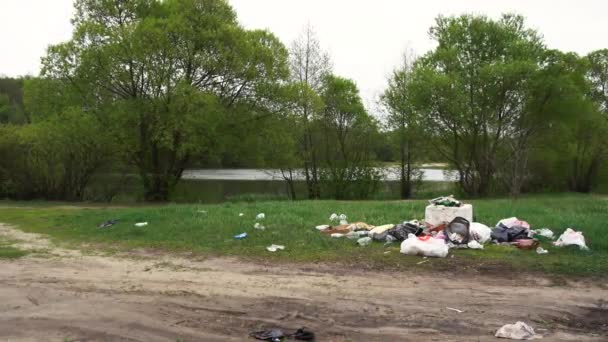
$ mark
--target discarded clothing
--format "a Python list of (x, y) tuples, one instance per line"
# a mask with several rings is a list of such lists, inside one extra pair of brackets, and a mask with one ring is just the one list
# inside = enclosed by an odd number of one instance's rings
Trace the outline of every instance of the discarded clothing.
[(371, 230), (369, 232), (369, 236), (373, 238), (374, 240), (379, 241), (385, 241), (388, 233), (386, 232), (390, 229), (394, 228), (396, 226), (392, 224), (387, 224), (389, 225), (384, 225), (375, 227)]
[(344, 234), (344, 235), (350, 232), (351, 232), (349, 225), (338, 225), (340, 226), (329, 227), (331, 228), (321, 231), (322, 234), (329, 235), (336, 234), (336, 233), (340, 234)]
[(330, 235), (336, 233), (343, 234), (347, 234), (350, 232), (362, 230), (368, 231), (370, 229), (374, 228), (374, 227), (365, 223), (361, 222), (357, 222), (355, 223), (335, 226), (321, 231), (323, 234)]
[(98, 224), (98, 228), (108, 228), (118, 223), (120, 221), (116, 219), (112, 219), (114, 220), (109, 220), (104, 222), (99, 225)]
[(449, 249), (445, 241), (428, 236), (416, 237), (414, 234), (410, 234), (407, 239), (402, 242), (401, 247), (401, 253), (408, 255), (419, 255), (431, 257), (439, 257), (444, 258), (448, 255)]
[(495, 228), (493, 229), (491, 235), (492, 239), (500, 243), (507, 242), (513, 242), (517, 240), (524, 239), (529, 239), (528, 234), (529, 229), (525, 227), (521, 226), (514, 226), (508, 227), (504, 225), (500, 224)]
[(278, 245), (272, 244), (272, 245), (267, 247), (266, 249), (270, 252), (275, 252), (279, 250), (284, 250), (285, 248), (286, 247), (282, 245)]
[(576, 245), (580, 247), (580, 249), (589, 250), (585, 242), (585, 239), (582, 232), (577, 232), (570, 228), (568, 228), (558, 239), (553, 245), (560, 247), (565, 246)]
[(363, 222), (356, 222), (348, 225), (348, 228), (352, 231), (366, 230), (368, 231), (376, 227)]
[(471, 223), (469, 228), (470, 234), (470, 238), (482, 244), (484, 244), (490, 241), (491, 240), (491, 236), (492, 230), (487, 226), (481, 223), (474, 222), (472, 223)]
[(448, 224), (444, 231), (445, 236), (447, 241), (457, 245), (465, 245), (469, 243), (470, 237), (470, 232), (469, 228), (471, 223), (466, 219), (461, 217), (456, 217), (453, 221)]
[(528, 340), (539, 339), (543, 337), (536, 334), (533, 328), (529, 326), (523, 322), (518, 322), (514, 324), (509, 324), (505, 325), (498, 330), (495, 335), (496, 337), (517, 340)]

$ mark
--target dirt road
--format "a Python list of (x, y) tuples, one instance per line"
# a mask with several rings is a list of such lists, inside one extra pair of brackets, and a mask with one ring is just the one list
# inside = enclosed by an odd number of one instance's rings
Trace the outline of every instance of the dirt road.
[[(0, 224), (0, 237), (18, 240), (17, 247), (42, 251), (42, 257), (26, 257), (16, 261), (0, 261), (0, 341), (244, 341), (251, 330), (276, 326), (290, 332), (304, 325), (317, 333), (318, 341), (491, 341), (498, 327), (521, 320), (531, 325), (548, 341), (607, 341), (608, 336), (608, 289), (605, 285), (580, 282), (555, 283), (550, 280), (531, 277), (506, 277), (409, 274), (345, 270), (332, 266), (274, 266), (223, 258), (198, 261), (168, 256), (150, 256), (130, 258), (84, 255), (78, 251), (59, 249), (42, 236), (24, 233)], [(462, 313), (447, 309), (458, 308)]]

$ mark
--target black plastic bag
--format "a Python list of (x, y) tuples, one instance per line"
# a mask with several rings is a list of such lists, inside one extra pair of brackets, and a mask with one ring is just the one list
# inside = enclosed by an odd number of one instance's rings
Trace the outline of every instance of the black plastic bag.
[(528, 235), (529, 229), (521, 226), (514, 226), (510, 228), (501, 224), (492, 230), (491, 236), (492, 240), (494, 240), (500, 243), (507, 242), (512, 242), (518, 240), (526, 239), (530, 239)]
[(417, 236), (423, 233), (423, 228), (413, 223), (405, 222), (406, 223), (396, 225), (394, 228), (388, 230), (387, 233), (392, 236), (399, 241), (403, 241), (407, 239), (409, 234), (413, 234)]

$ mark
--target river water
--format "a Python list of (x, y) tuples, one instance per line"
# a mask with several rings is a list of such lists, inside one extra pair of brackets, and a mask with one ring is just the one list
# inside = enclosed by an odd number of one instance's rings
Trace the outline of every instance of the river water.
[[(272, 169), (202, 169), (200, 170), (186, 170), (183, 175), (183, 179), (188, 180), (195, 180), (242, 181), (278, 181), (283, 179), (280, 171)], [(420, 169), (423, 173), (422, 181), (433, 181), (437, 182), (446, 181), (457, 181), (456, 173), (451, 170), (434, 169), (430, 168)], [(384, 176), (384, 181), (399, 181), (399, 168), (395, 167), (388, 167), (380, 169)], [(304, 178), (301, 172), (297, 172), (294, 178), (303, 182)]]

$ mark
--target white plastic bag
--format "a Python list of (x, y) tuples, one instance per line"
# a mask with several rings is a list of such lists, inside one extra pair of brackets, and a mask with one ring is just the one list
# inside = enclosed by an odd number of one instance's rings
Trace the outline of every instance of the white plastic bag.
[(273, 244), (272, 245), (267, 247), (266, 249), (270, 252), (275, 252), (279, 250), (284, 250), (286, 246)]
[(467, 244), (468, 248), (473, 249), (484, 249), (484, 246), (477, 241), (476, 240), (472, 240)]
[(444, 258), (448, 255), (449, 249), (447, 245), (444, 240), (437, 239), (432, 237), (426, 237), (421, 239), (412, 234), (409, 234), (407, 239), (402, 242), (401, 247), (401, 253), (408, 255), (420, 255), (432, 257), (439, 257)]
[(558, 240), (554, 242), (554, 245), (559, 247), (573, 245), (578, 245), (582, 249), (588, 250), (588, 248), (586, 245), (584, 236), (583, 236), (582, 232), (577, 232), (570, 228), (568, 228), (558, 239)]
[(511, 339), (516, 340), (528, 340), (539, 339), (543, 337), (536, 334), (533, 328), (521, 321), (514, 324), (508, 324), (503, 326), (496, 332), (495, 337)]
[(259, 230), (264, 230), (266, 229), (264, 225), (263, 227), (263, 225), (259, 223), (255, 223), (254, 228), (254, 229)]
[(554, 238), (554, 234), (551, 230), (546, 228), (541, 228), (543, 229), (535, 230), (534, 233), (536, 234), (547, 238), (552, 239)]
[(473, 239), (478, 242), (482, 244), (484, 244), (490, 241), (491, 240), (491, 236), (492, 230), (487, 226), (483, 224), (475, 222), (473, 222), (472, 224), (471, 222), (469, 229), (472, 240)]
[(257, 221), (265, 219), (265, 214), (263, 213), (261, 213), (256, 216), (256, 220), (259, 220)]
[(372, 241), (373, 240), (369, 237), (364, 237), (360, 239), (356, 242), (361, 246), (365, 246), (369, 245)]
[(500, 224), (508, 228), (511, 228), (515, 226), (520, 226), (530, 230), (530, 226), (528, 222), (520, 220), (516, 217), (511, 217), (513, 218), (509, 218), (501, 220), (497, 223), (497, 228)]

